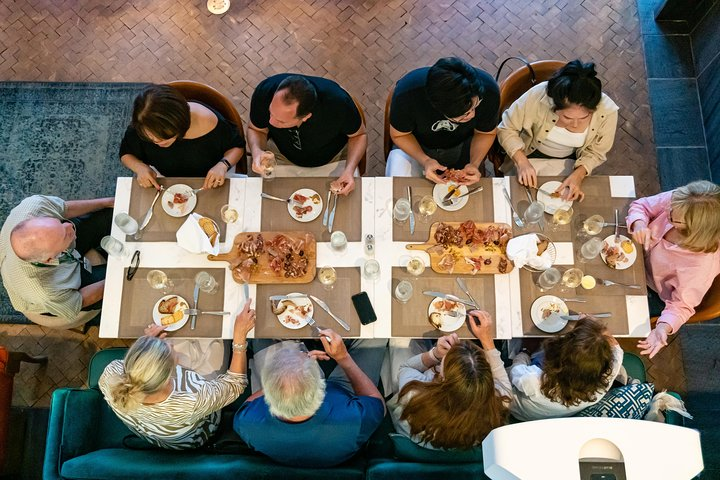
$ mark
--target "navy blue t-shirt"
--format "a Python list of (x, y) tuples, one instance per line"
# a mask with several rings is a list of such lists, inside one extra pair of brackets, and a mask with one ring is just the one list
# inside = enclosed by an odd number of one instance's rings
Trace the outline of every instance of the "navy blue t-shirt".
[(400, 132), (411, 132), (422, 146), (429, 149), (447, 149), (457, 146), (472, 136), (475, 130), (483, 132), (492, 132), (498, 124), (499, 96), (499, 89), (497, 84), (489, 74), (478, 68), (474, 69), (484, 91), (481, 101), (475, 111), (475, 117), (467, 123), (453, 123), (431, 105), (426, 89), (427, 77), (430, 67), (424, 67), (409, 72), (397, 82), (393, 94), (390, 110), (390, 125)]
[[(282, 154), (294, 164), (304, 167), (317, 167), (329, 163), (347, 144), (348, 136), (357, 132), (362, 124), (360, 114), (351, 96), (341, 87), (336, 82), (319, 77), (285, 73), (267, 78), (259, 84), (252, 95), (250, 113), (250, 120), (255, 127), (269, 130), (268, 137), (273, 140)], [(276, 128), (269, 124), (269, 107), (278, 86), (284, 79), (292, 75), (298, 75), (308, 80), (317, 90), (317, 101), (311, 112), (312, 116), (296, 128)]]
[(374, 397), (354, 395), (340, 387), (328, 382), (324, 401), (313, 417), (301, 423), (287, 423), (272, 416), (263, 396), (245, 404), (237, 412), (234, 419), (234, 430), (249, 446), (280, 463), (294, 466), (313, 467), (332, 467), (349, 459), (357, 452), (379, 426), (384, 416), (384, 409), (382, 401)]

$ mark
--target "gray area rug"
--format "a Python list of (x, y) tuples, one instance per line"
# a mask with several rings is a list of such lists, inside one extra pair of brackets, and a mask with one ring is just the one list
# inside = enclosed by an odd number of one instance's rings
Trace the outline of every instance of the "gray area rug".
[[(26, 197), (35, 194), (55, 195), (67, 200), (113, 196), (117, 177), (131, 174), (120, 162), (118, 155), (120, 141), (131, 116), (133, 99), (145, 84), (133, 83), (56, 83), (34, 82), (0, 82), (0, 225), (4, 222), (10, 210)], [(0, 323), (31, 323), (12, 308), (4, 288), (0, 292)]]
[(693, 415), (695, 419), (686, 421), (686, 426), (700, 431), (705, 469), (700, 478), (705, 479), (720, 479), (720, 450), (718, 446), (720, 442), (720, 324), (686, 324), (679, 332), (684, 362), (688, 393), (685, 399), (688, 411)]

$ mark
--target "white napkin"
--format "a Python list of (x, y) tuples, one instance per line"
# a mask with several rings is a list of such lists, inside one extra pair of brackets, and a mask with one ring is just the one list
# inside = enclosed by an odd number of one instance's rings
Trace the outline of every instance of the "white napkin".
[(506, 249), (506, 253), (509, 259), (512, 260), (517, 268), (521, 268), (527, 264), (536, 269), (543, 270), (552, 267), (552, 259), (547, 249), (543, 254), (538, 256), (538, 237), (534, 233), (512, 238), (508, 243)]
[(178, 244), (183, 248), (192, 253), (202, 253), (204, 252), (216, 255), (219, 253), (219, 234), (214, 246), (210, 244), (210, 240), (197, 221), (203, 217), (196, 213), (191, 213), (186, 220), (176, 233), (176, 237)]

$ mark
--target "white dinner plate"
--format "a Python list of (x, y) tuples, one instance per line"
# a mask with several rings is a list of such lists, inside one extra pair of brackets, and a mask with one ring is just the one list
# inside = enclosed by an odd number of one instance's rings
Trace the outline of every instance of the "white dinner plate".
[[(166, 189), (162, 195), (161, 202), (163, 209), (167, 214), (173, 217), (182, 217), (191, 213), (194, 209), (197, 203), (197, 195), (192, 194), (193, 189), (189, 186), (184, 184), (175, 184)], [(187, 201), (183, 203), (174, 203), (175, 194), (187, 195)]]
[[(603, 261), (611, 268), (622, 270), (626, 269), (633, 265), (637, 257), (637, 249), (633, 242), (627, 237), (623, 235), (619, 235), (620, 241), (618, 242), (615, 241), (615, 235), (610, 235), (603, 240), (603, 248), (600, 254)], [(609, 264), (607, 259), (608, 255), (607, 253), (609, 248), (617, 248), (619, 252), (622, 252), (621, 259), (617, 262), (615, 268)], [(622, 243), (626, 241), (629, 242), (632, 247), (632, 252), (626, 253), (622, 248)]]
[[(438, 206), (440, 208), (446, 211), (456, 211), (464, 207), (468, 201), (468, 196), (466, 196), (454, 201), (453, 205), (447, 206), (443, 206), (443, 200), (449, 191), (451, 187), (458, 185), (454, 182), (449, 182), (445, 184), (436, 184), (433, 190), (433, 198)], [(460, 185), (454, 196), (459, 196), (468, 193), (468, 187), (464, 185)]]
[[(308, 198), (302, 203), (293, 200), (287, 203), (288, 211), (291, 217), (297, 221), (305, 223), (315, 220), (323, 211), (323, 200), (317, 192), (308, 188), (303, 188), (294, 192), (290, 197), (292, 200), (297, 194)], [(295, 207), (312, 207), (312, 210), (304, 214), (300, 215), (296, 212)]]
[(532, 304), (530, 313), (533, 323), (541, 330), (547, 333), (555, 333), (563, 329), (568, 321), (560, 319), (558, 316), (549, 316), (549, 314), (555, 312), (561, 315), (567, 315), (569, 312), (568, 308), (564, 301), (557, 297), (550, 295), (546, 295), (538, 298)]
[[(169, 294), (164, 296), (157, 301), (153, 308), (153, 320), (155, 324), (162, 326), (161, 319), (169, 314), (160, 313), (159, 308), (161, 302), (174, 297), (178, 297), (178, 302), (174, 310), (175, 311), (188, 309), (189, 305), (185, 299), (178, 295)], [(176, 322), (170, 324), (165, 327), (164, 331), (169, 332), (178, 330), (184, 326), (187, 322), (189, 317), (187, 313), (184, 313), (182, 318)]]
[[(306, 317), (313, 315), (313, 306), (312, 302), (308, 297), (298, 296), (299, 297), (286, 300), (283, 300), (279, 303), (286, 303), (290, 302), (295, 305), (289, 305), (282, 314), (277, 314), (277, 317), (281, 324), (287, 328), (292, 329), (299, 329), (308, 324)], [(299, 293), (289, 293), (288, 296), (303, 295)]]
[(558, 181), (549, 181), (540, 186), (540, 188), (537, 192), (537, 200), (541, 202), (545, 205), (545, 212), (551, 215), (555, 213), (556, 210), (560, 208), (567, 209), (573, 206), (573, 201), (569, 200), (564, 200), (558, 197), (554, 198), (542, 191), (553, 192), (562, 184)]
[[(449, 333), (456, 331), (465, 323), (466, 313), (466, 308), (464, 304), (456, 302), (454, 307), (449, 310), (444, 307), (443, 303), (448, 301), (438, 297), (437, 297), (431, 301), (428, 310), (428, 321), (432, 313), (441, 313), (441, 326), (436, 328), (442, 332)], [(448, 312), (455, 312), (459, 314), (458, 316), (449, 315)]]

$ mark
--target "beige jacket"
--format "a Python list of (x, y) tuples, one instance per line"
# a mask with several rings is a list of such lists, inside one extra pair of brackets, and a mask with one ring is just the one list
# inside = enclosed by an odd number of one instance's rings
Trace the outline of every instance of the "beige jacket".
[[(498, 127), (498, 141), (510, 158), (521, 148), (527, 156), (535, 151), (546, 138), (550, 130), (558, 120), (558, 116), (553, 109), (553, 100), (546, 94), (547, 82), (542, 82), (529, 90), (509, 107), (502, 115), (502, 120)], [(618, 107), (604, 92), (590, 122), (589, 131), (585, 142), (577, 151), (576, 168), (583, 165), (590, 175), (594, 169), (605, 161), (607, 153), (613, 145), (618, 117)], [(513, 165), (506, 162), (503, 170)]]

